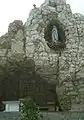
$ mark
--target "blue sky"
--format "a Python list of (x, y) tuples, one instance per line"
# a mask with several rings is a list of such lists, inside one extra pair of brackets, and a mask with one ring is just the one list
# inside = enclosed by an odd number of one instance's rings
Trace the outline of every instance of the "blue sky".
[[(1, 0), (0, 5), (0, 36), (7, 32), (9, 23), (17, 19), (22, 20), (24, 23), (28, 17), (29, 11), (33, 8), (33, 4), (35, 4), (39, 7), (44, 1), (45, 0)], [(67, 4), (68, 2), (71, 6), (72, 12), (75, 13), (80, 13), (84, 14), (84, 0), (67, 0)]]

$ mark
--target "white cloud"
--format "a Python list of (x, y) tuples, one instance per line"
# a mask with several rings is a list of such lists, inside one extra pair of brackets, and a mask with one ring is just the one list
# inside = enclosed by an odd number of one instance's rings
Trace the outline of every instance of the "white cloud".
[[(9, 23), (17, 19), (19, 19), (23, 21), (24, 23), (28, 17), (29, 11), (33, 8), (33, 4), (37, 4), (35, 5), (39, 6), (45, 1), (43, 0), (2, 0), (0, 3), (0, 35), (1, 35), (7, 32), (8, 27)], [(67, 4), (68, 2), (71, 6), (73, 12), (79, 12), (83, 14), (84, 14), (84, 9), (83, 4), (84, 6), (84, 0), (78, 0), (80, 1), (74, 0), (67, 0)]]

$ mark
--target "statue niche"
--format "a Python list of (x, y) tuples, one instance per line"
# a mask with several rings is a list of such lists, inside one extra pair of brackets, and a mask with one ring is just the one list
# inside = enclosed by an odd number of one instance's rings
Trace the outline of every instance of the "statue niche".
[(65, 43), (66, 37), (65, 39), (65, 34), (60, 24), (56, 24), (56, 21), (54, 24), (50, 23), (49, 23), (45, 29), (44, 37), (47, 43), (47, 44), (50, 48), (55, 50), (55, 51), (59, 50), (63, 50), (65, 47)]

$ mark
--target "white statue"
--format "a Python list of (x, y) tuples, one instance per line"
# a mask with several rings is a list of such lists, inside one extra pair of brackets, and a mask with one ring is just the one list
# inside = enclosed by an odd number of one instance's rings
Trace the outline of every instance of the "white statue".
[(54, 25), (52, 31), (52, 41), (58, 41), (59, 39), (57, 27)]

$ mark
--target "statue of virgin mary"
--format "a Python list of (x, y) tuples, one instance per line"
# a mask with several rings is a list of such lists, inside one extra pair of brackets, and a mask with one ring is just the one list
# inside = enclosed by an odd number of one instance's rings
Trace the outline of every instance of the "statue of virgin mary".
[(57, 27), (54, 25), (52, 31), (52, 40), (54, 41), (58, 41), (59, 40)]

